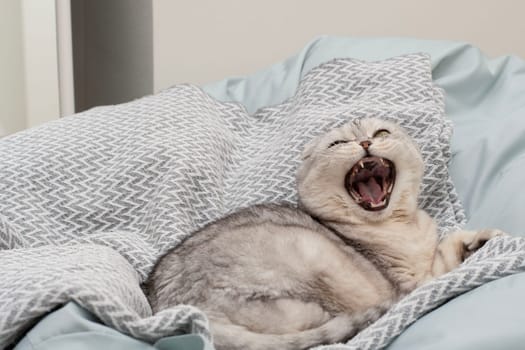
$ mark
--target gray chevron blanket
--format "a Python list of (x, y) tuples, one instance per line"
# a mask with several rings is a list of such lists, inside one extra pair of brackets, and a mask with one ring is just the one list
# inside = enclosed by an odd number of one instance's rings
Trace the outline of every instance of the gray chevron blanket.
[[(153, 315), (140, 286), (161, 254), (207, 223), (241, 207), (264, 202), (296, 203), (294, 176), (302, 146), (316, 135), (355, 118), (374, 116), (393, 120), (404, 125), (421, 147), (427, 165), (420, 202), (438, 221), (442, 235), (464, 223), (464, 215), (447, 171), (451, 125), (444, 117), (444, 93), (432, 83), (429, 58), (421, 53), (370, 63), (347, 59), (333, 60), (311, 70), (303, 80), (294, 96), (281, 104), (261, 109), (251, 115), (239, 104), (216, 101), (196, 86), (178, 85), (157, 94), (124, 104), (97, 108), (1, 139), (0, 146), (0, 349), (15, 341), (44, 314), (60, 305), (72, 300), (91, 312), (106, 324), (124, 333), (150, 342), (178, 332), (195, 332), (209, 337), (207, 318), (200, 311), (187, 304)], [(415, 291), (374, 324), (345, 345), (331, 345), (324, 349), (378, 349), (384, 347), (398, 334), (420, 316), (451, 298), (488, 281), (525, 269), (523, 240), (506, 237), (492, 241), (457, 270)]]

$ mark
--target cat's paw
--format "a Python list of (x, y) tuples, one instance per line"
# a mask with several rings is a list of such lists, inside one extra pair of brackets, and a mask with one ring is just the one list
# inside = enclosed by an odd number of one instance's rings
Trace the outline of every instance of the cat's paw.
[(477, 231), (473, 235), (471, 240), (464, 242), (464, 246), (463, 261), (470, 256), (486, 244), (490, 239), (501, 236), (507, 235), (506, 233), (500, 230), (496, 229), (487, 229), (483, 230)]

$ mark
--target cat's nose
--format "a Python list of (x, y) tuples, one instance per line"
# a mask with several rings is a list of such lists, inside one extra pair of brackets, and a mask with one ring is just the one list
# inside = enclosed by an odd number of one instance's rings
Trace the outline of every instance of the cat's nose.
[(360, 144), (363, 148), (363, 149), (367, 151), (369, 147), (372, 143), (370, 140), (363, 140), (365, 141), (361, 141)]

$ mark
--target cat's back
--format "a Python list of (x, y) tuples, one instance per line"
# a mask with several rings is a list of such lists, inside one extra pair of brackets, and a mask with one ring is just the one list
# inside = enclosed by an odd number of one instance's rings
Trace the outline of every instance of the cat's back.
[(269, 204), (262, 204), (245, 208), (207, 225), (193, 234), (181, 244), (172, 250), (169, 255), (187, 256), (191, 254), (199, 254), (221, 244), (227, 245), (223, 252), (230, 251), (226, 248), (236, 245), (249, 245), (255, 242), (267, 241), (284, 236), (291, 230), (299, 229), (321, 235), (333, 236), (329, 230), (306, 213), (300, 209), (289, 205)]
[[(217, 290), (226, 293), (243, 293), (233, 286), (242, 286), (248, 290), (264, 290), (264, 286), (274, 285), (278, 279), (290, 284), (307, 281), (315, 270), (310, 266), (305, 266), (304, 262), (318, 259), (317, 255), (338, 255), (338, 239), (327, 229), (302, 210), (291, 206), (270, 204), (249, 207), (210, 224), (195, 233), (159, 260), (148, 282), (149, 297), (155, 311), (180, 303), (198, 304)], [(288, 276), (293, 276), (294, 281), (290, 281)]]

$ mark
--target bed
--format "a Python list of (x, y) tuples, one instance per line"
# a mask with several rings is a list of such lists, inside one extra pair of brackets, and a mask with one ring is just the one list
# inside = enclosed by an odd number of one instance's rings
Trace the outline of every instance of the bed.
[[(466, 214), (466, 227), (474, 229), (489, 227), (499, 228), (520, 237), (525, 220), (523, 209), (525, 194), (521, 187), (525, 165), (525, 61), (517, 57), (509, 56), (490, 59), (477, 49), (465, 43), (394, 38), (363, 39), (336, 37), (320, 37), (310, 43), (294, 57), (247, 77), (227, 79), (202, 87), (209, 95), (220, 101), (240, 102), (250, 114), (263, 107), (276, 105), (293, 96), (301, 79), (313, 68), (334, 58), (350, 57), (368, 61), (375, 61), (415, 52), (424, 52), (431, 56), (433, 80), (445, 91), (447, 116), (452, 121), (454, 132), (450, 144), (452, 156), (449, 166), (449, 171)], [(520, 329), (525, 320), (525, 302), (521, 296), (525, 287), (525, 274), (517, 273), (485, 284), (450, 301), (422, 317), (391, 342), (387, 349), (492, 349), (496, 348), (521, 349), (525, 343), (525, 333)], [(46, 316), (19, 341), (15, 349), (58, 349), (62, 348), (91, 349), (97, 347), (109, 347), (113, 349), (212, 349), (205, 337), (194, 335), (166, 337), (153, 344), (130, 337), (105, 326), (101, 320), (75, 303), (71, 302)]]

